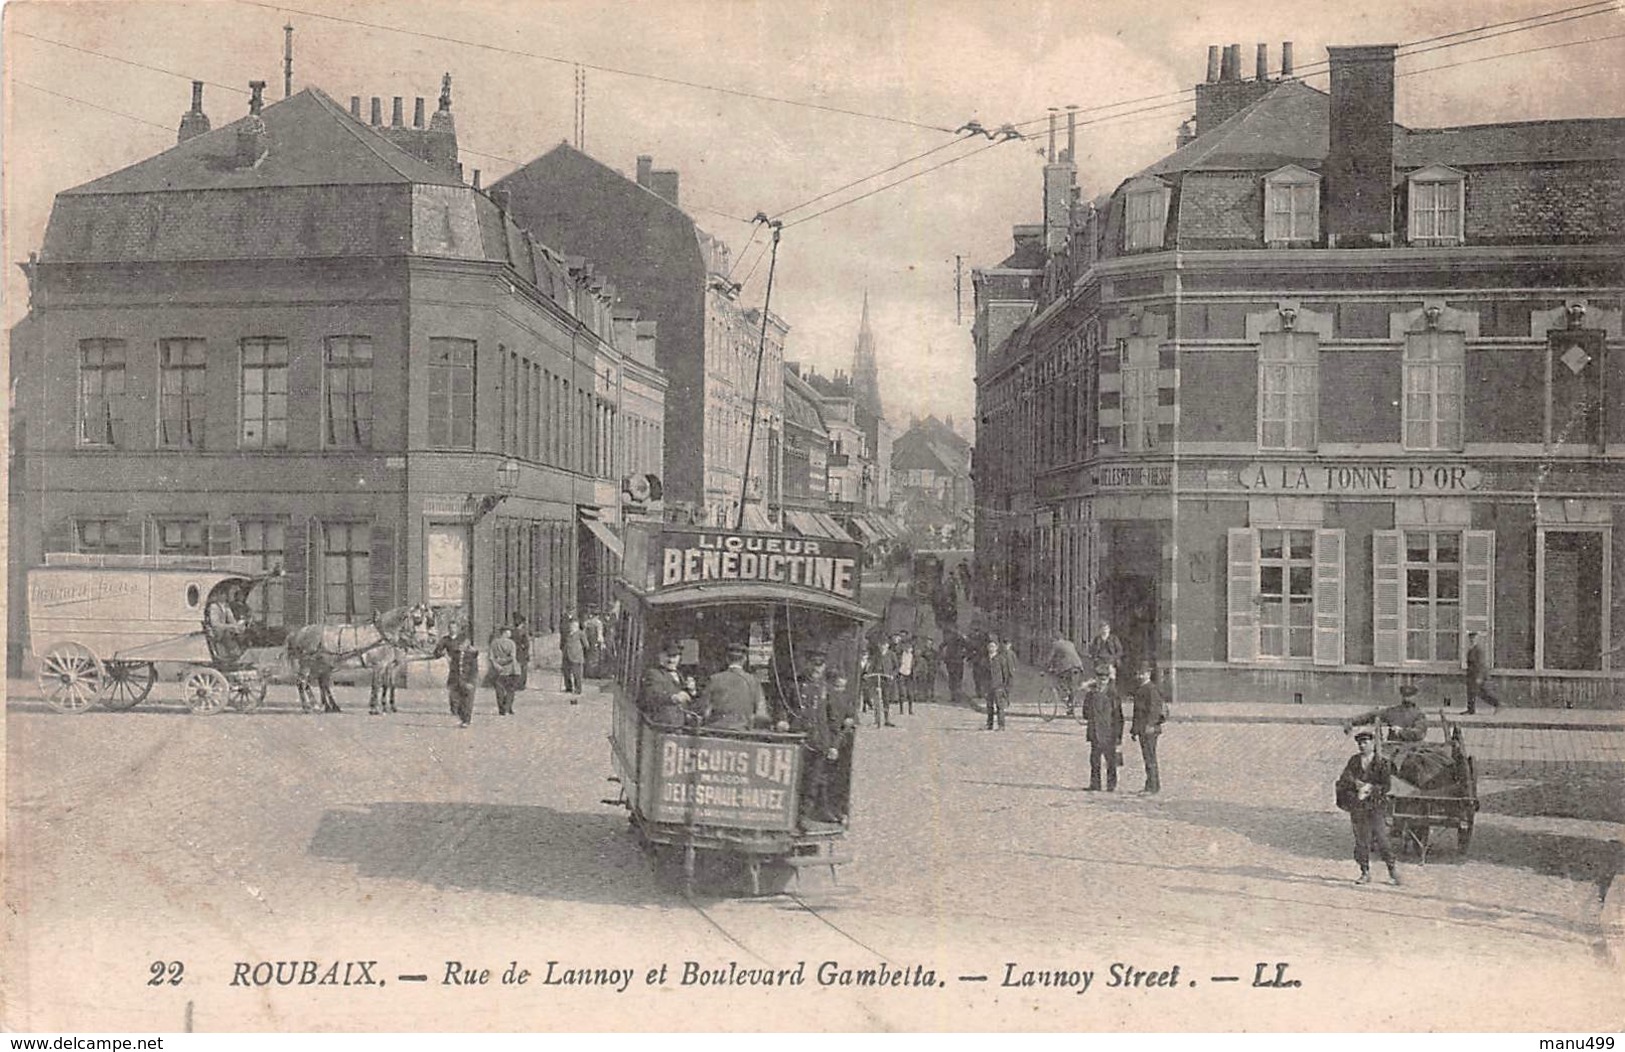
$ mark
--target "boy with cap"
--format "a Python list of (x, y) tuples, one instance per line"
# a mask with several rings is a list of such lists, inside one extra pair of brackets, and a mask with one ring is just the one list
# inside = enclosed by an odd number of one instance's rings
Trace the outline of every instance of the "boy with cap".
[(1336, 783), (1336, 803), (1350, 814), (1355, 841), (1353, 854), (1361, 872), (1355, 883), (1370, 884), (1370, 854), (1373, 841), (1388, 870), (1390, 884), (1401, 884), (1386, 828), (1386, 800), (1391, 787), (1392, 767), (1386, 759), (1377, 754), (1374, 731), (1362, 729), (1354, 734), (1359, 750), (1346, 764)]

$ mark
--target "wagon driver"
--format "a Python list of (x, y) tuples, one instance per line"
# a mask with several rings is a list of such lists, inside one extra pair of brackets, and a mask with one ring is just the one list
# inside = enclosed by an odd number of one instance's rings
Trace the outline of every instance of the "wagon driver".
[(233, 602), (233, 589), (228, 586), (217, 590), (205, 612), (206, 628), (222, 659), (226, 662), (234, 662), (242, 653), (244, 646), (243, 638), (248, 626), (245, 619), (238, 615), (237, 604)]

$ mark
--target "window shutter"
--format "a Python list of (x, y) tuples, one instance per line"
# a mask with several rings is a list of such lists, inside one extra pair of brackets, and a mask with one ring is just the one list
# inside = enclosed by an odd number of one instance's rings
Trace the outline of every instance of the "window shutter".
[(375, 524), (371, 527), (369, 562), (371, 604), (375, 611), (386, 611), (396, 607), (395, 572), (397, 559), (394, 526)]
[(1373, 532), (1373, 664), (1382, 667), (1398, 667), (1402, 662), (1404, 653), (1403, 624), (1403, 577), (1401, 561), (1402, 531), (1384, 530)]
[(234, 553), (236, 531), (234, 523), (228, 521), (224, 522), (211, 521), (206, 524), (207, 546), (210, 555), (229, 555)]
[(1257, 545), (1255, 531), (1248, 528), (1230, 528), (1228, 532), (1228, 661), (1234, 663), (1250, 663), (1256, 659), (1258, 637), (1256, 595), (1258, 584)]
[(1482, 647), (1488, 661), (1493, 664), (1494, 646), (1493, 629), (1493, 604), (1494, 532), (1469, 530), (1463, 533), (1462, 621), (1461, 652), (1464, 657), (1466, 650), (1465, 638), (1468, 632), (1480, 633)]
[(284, 570), (284, 621), (291, 628), (309, 623), (309, 587), (310, 561), (308, 547), (311, 534), (309, 521), (294, 519), (287, 523), (285, 529)]
[(1340, 529), (1316, 530), (1315, 547), (1313, 660), (1316, 665), (1342, 665), (1345, 660), (1345, 589), (1344, 585), (1345, 547), (1345, 532)]

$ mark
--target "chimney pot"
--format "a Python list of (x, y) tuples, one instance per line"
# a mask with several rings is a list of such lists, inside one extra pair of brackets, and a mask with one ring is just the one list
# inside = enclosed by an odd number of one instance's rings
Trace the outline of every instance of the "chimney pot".
[(1257, 43), (1256, 48), (1256, 74), (1255, 79), (1260, 82), (1267, 82), (1269, 72), (1268, 47), (1267, 43)]
[(1235, 81), (1240, 80), (1240, 44), (1232, 44), (1225, 47), (1224, 58), (1221, 70), (1221, 81)]
[(191, 110), (182, 115), (176, 143), (184, 142), (197, 135), (210, 131), (210, 122), (202, 108), (203, 81), (192, 81), (192, 103)]
[(1067, 106), (1067, 145), (1066, 158), (1068, 162), (1075, 163), (1076, 159), (1075, 151), (1076, 139), (1076, 118), (1078, 107), (1074, 104)]
[(1218, 82), (1220, 75), (1220, 49), (1217, 44), (1208, 46), (1206, 82), (1211, 83)]
[(351, 116), (359, 120), (361, 116), (361, 96), (350, 96), (350, 112)]
[(425, 99), (422, 97), (415, 97), (414, 102), (414, 115), (413, 124), (414, 128), (423, 129), (425, 121)]
[(403, 97), (395, 96), (392, 100), (392, 127), (400, 128), (403, 124)]
[(262, 80), (248, 82), (251, 92), (250, 113), (257, 116), (261, 113), (263, 106), (263, 94), (266, 82)]
[(638, 185), (649, 188), (652, 169), (652, 155), (639, 155), (636, 160), (636, 181)]
[(370, 99), (370, 122), (372, 126), (380, 126), (382, 123), (382, 110), (380, 97), (375, 96)]
[(192, 99), (191, 112), (196, 113), (202, 113), (204, 81), (194, 80), (192, 83)]
[(472, 174), (472, 186), (476, 191), (481, 189), (481, 169), (473, 169)]
[(1285, 79), (1293, 76), (1293, 42), (1287, 41), (1281, 44), (1281, 77)]
[(1047, 159), (1049, 163), (1054, 163), (1056, 159), (1056, 141), (1058, 121), (1058, 110), (1051, 106), (1048, 111), (1048, 146)]

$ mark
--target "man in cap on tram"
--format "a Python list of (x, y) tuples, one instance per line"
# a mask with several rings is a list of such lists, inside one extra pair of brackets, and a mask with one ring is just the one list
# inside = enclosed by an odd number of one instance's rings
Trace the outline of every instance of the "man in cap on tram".
[(742, 643), (730, 643), (727, 648), (727, 667), (710, 678), (701, 696), (699, 709), (703, 714), (706, 725), (723, 729), (747, 730), (759, 719), (766, 719), (768, 715), (765, 697), (760, 683), (744, 668), (748, 647)]
[(842, 762), (848, 755), (856, 724), (849, 700), (845, 696), (846, 681), (828, 671), (826, 650), (815, 647), (807, 653), (808, 667), (797, 679), (799, 712), (796, 729), (806, 732), (805, 748), (808, 752), (807, 776), (803, 784), (802, 815), (815, 821), (840, 822), (845, 814), (845, 780), (840, 777)]
[(681, 727), (694, 716), (692, 682), (686, 681), (679, 671), (681, 648), (675, 641), (667, 644), (660, 653), (658, 665), (652, 666), (645, 671), (638, 699), (639, 708), (660, 725)]

